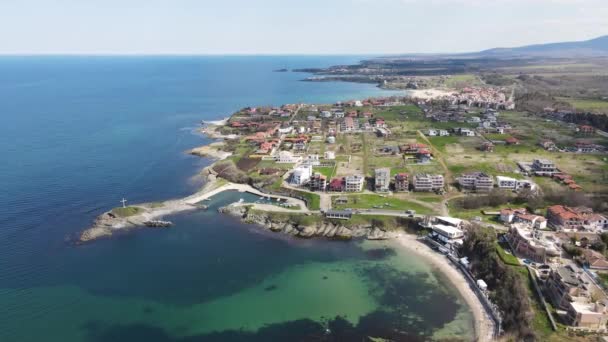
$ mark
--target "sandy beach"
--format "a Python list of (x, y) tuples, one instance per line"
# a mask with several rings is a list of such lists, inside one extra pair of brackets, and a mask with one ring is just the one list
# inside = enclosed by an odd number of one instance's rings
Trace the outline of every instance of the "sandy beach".
[(400, 234), (395, 238), (403, 247), (417, 255), (444, 274), (458, 291), (474, 315), (475, 327), (474, 325), (476, 341), (489, 341), (493, 340), (493, 332), (494, 326), (493, 322), (486, 312), (476, 295), (470, 287), (469, 284), (461, 272), (455, 268), (445, 256), (434, 251), (425, 244), (417, 240), (417, 236), (410, 234)]

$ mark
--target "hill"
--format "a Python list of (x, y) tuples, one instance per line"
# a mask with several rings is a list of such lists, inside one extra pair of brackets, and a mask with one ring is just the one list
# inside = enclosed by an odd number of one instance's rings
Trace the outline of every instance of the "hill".
[(511, 48), (495, 48), (479, 52), (473, 54), (487, 57), (520, 57), (524, 56), (545, 57), (558, 57), (562, 58), (571, 57), (591, 57), (608, 56), (608, 35), (585, 41), (567, 42), (540, 44)]

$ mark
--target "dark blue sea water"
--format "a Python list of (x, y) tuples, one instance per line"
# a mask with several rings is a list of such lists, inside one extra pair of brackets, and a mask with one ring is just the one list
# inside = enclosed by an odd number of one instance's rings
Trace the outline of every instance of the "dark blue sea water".
[[(369, 84), (299, 82), (307, 74), (271, 72), (280, 68), (320, 67), (357, 62), (362, 57), (0, 57), (0, 287), (0, 341), (179, 341), (194, 336), (204, 340), (281, 340), (287, 330), (301, 337), (325, 332), (318, 323), (340, 315), (352, 315), (350, 320), (331, 323), (353, 325), (352, 337), (375, 331), (382, 335), (393, 327), (379, 318), (378, 308), (387, 306), (384, 292), (376, 294), (370, 289), (386, 279), (370, 271), (373, 265), (399, 271), (396, 255), (378, 260), (365, 251), (379, 246), (325, 242), (296, 242), (265, 234), (210, 211), (175, 218), (175, 229), (138, 232), (76, 248), (65, 243), (65, 237), (86, 228), (97, 215), (117, 205), (123, 196), (131, 203), (156, 201), (187, 195), (201, 186), (195, 174), (209, 161), (184, 154), (184, 150), (210, 142), (193, 131), (201, 120), (221, 119), (243, 106), (307, 102), (323, 103), (387, 93)], [(403, 287), (411, 290), (426, 285), (449, 306), (442, 316), (421, 310), (408, 312), (427, 318), (428, 323), (409, 328), (408, 334), (434, 334), (439, 328), (452, 329), (450, 322), (467, 320), (457, 297), (441, 286), (428, 286), (435, 279), (431, 270), (420, 268)], [(310, 306), (294, 300), (278, 314), (262, 303), (288, 303), (295, 290), (310, 296)], [(300, 288), (289, 279), (307, 279), (314, 276), (316, 286)], [(237, 200), (238, 194), (225, 194), (215, 199), (214, 205)], [(315, 295), (319, 288), (328, 290), (335, 302)], [(368, 316), (366, 328), (356, 322)], [(469, 330), (461, 328), (460, 334), (468, 337)], [(354, 279), (368, 287), (353, 286)], [(243, 328), (248, 334), (236, 333)]]

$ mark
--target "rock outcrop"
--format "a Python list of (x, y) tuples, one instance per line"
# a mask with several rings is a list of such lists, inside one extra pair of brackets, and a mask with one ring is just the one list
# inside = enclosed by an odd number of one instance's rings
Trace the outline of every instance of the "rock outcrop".
[(329, 221), (321, 220), (313, 224), (303, 224), (299, 223), (296, 215), (275, 215), (266, 212), (250, 210), (248, 206), (244, 205), (228, 205), (217, 210), (221, 213), (226, 214), (240, 218), (244, 223), (254, 224), (274, 232), (286, 234), (303, 238), (322, 237), (333, 239), (347, 239), (363, 237), (372, 240), (386, 239), (389, 238), (389, 233), (377, 227), (370, 226), (372, 224), (362, 225), (349, 225), (337, 224)]

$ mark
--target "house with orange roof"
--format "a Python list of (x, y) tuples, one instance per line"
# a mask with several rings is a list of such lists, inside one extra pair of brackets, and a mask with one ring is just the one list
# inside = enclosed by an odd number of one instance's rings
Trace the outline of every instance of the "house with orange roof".
[(549, 225), (558, 230), (584, 230), (595, 231), (608, 229), (608, 219), (601, 215), (593, 213), (592, 209), (585, 207), (574, 207), (574, 208), (561, 205), (555, 205), (547, 208), (547, 217)]

